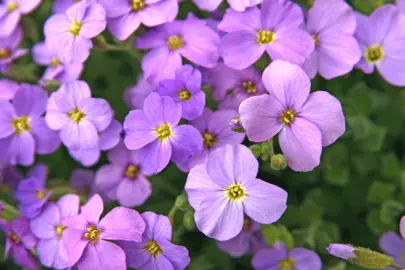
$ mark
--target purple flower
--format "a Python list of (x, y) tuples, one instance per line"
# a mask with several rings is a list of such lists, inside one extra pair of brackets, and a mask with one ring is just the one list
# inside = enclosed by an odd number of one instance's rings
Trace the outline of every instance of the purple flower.
[(185, 188), (190, 204), (195, 210), (195, 219), (198, 229), (208, 236), (220, 241), (225, 241), (235, 237), (241, 232), (243, 227), (245, 214), (254, 221), (264, 224), (272, 223), (278, 220), (287, 208), (287, 192), (280, 188), (256, 178), (258, 171), (258, 162), (252, 152), (244, 145), (226, 145), (211, 152), (206, 163), (195, 166), (189, 173)]
[(19, 23), (21, 16), (27, 14), (31, 12), (40, 4), (41, 0), (4, 0), (0, 5), (0, 37), (5, 37), (10, 35), (17, 27)]
[(105, 194), (98, 189), (95, 184), (95, 173), (93, 170), (79, 169), (75, 169), (71, 175), (70, 184), (73, 189), (77, 191), (80, 195), (90, 198), (97, 193), (98, 194), (102, 197), (104, 202), (108, 202), (108, 200)]
[(228, 33), (222, 38), (219, 52), (227, 66), (237, 69), (243, 69), (255, 63), (262, 55), (266, 51), (273, 61), (279, 59), (288, 61), (293, 63), (302, 64), (314, 49), (314, 42), (311, 36), (299, 27), (303, 22), (303, 14), (301, 8), (296, 4), (288, 0), (264, 0), (260, 10), (256, 7), (249, 8), (244, 12), (237, 12), (231, 9), (227, 10), (222, 21), (219, 26), (219, 29)]
[[(53, 8), (53, 12), (56, 13), (65, 13), (69, 7), (70, 7), (81, 0), (55, 0), (54, 3)], [(99, 2), (98, 1), (98, 0), (87, 0), (87, 3), (88, 5)]]
[(12, 100), (12, 103), (5, 101), (0, 101), (0, 150), (0, 159), (10, 164), (15, 165), (20, 164), (26, 166), (31, 165), (34, 161), (35, 153), (42, 154), (49, 154), (53, 152), (59, 147), (60, 143), (58, 134), (50, 129), (47, 125), (42, 115), (45, 111), (48, 100), (47, 93), (37, 86), (25, 84), (21, 84), (18, 90)]
[(2, 69), (7, 69), (8, 65), (12, 63), (14, 60), (19, 58), (27, 54), (29, 50), (27, 49), (18, 49), (23, 37), (23, 32), (21, 28), (17, 27), (15, 31), (13, 31), (10, 35), (6, 37), (0, 38), (0, 66), (4, 68)]
[(356, 257), (356, 256), (354, 253), (355, 248), (349, 245), (343, 244), (330, 244), (328, 248), (327, 249), (328, 253), (329, 253), (334, 256), (346, 260)]
[(4, 258), (7, 259), (11, 251), (11, 253), (15, 263), (20, 266), (26, 268), (35, 270), (39, 269), (39, 265), (35, 259), (27, 249), (32, 249), (36, 246), (37, 240), (30, 230), (29, 225), (29, 220), (25, 217), (20, 216), (16, 218), (9, 223), (3, 222), (0, 227), (6, 235), (6, 242)]
[(19, 84), (18, 83), (11, 80), (5, 79), (0, 79), (0, 102), (3, 101), (7, 101), (12, 99), (19, 88)]
[(146, 81), (143, 76), (140, 76), (136, 85), (128, 88), (125, 92), (124, 97), (124, 99), (127, 105), (132, 109), (143, 109), (143, 105), (144, 101), (148, 96), (148, 95), (156, 90), (156, 86), (155, 84), (151, 84)]
[(120, 143), (119, 145), (108, 153), (110, 164), (102, 166), (96, 173), (95, 182), (96, 187), (106, 193), (109, 199), (118, 201), (122, 206), (131, 207), (142, 205), (148, 198), (151, 195), (152, 189), (151, 185), (146, 177), (149, 173), (144, 170), (142, 163), (138, 156), (138, 151), (130, 151), (125, 147), (124, 143)]
[(65, 83), (79, 79), (81, 73), (83, 69), (83, 64), (64, 64), (58, 59), (57, 54), (57, 48), (50, 46), (45, 42), (41, 42), (36, 44), (33, 48), (33, 58), (36, 63), (48, 67), (42, 77), (42, 81), (53, 80), (57, 80), (62, 83)]
[(393, 232), (387, 232), (380, 236), (379, 241), (379, 245), (381, 250), (386, 254), (393, 257), (395, 260), (395, 264), (402, 267), (405, 267), (405, 260), (404, 262), (405, 254), (405, 240), (398, 235), (397, 233)]
[(273, 248), (262, 249), (255, 253), (253, 257), (252, 262), (253, 267), (257, 270), (282, 269), (301, 270), (322, 270), (322, 263), (320, 257), (313, 251), (303, 248), (295, 248), (290, 251), (288, 251), (283, 243), (276, 243)]
[(396, 4), (399, 11), (401, 12), (405, 12), (405, 0), (396, 0)]
[(199, 70), (194, 68), (190, 65), (184, 65), (177, 70), (175, 75), (175, 79), (167, 79), (160, 82), (156, 90), (156, 92), (162, 96), (168, 96), (172, 98), (175, 102), (181, 105), (182, 111), (182, 117), (188, 120), (192, 120), (201, 115), (203, 112), (205, 105), (205, 94), (201, 88), (202, 80), (202, 76)]
[(69, 150), (70, 155), (75, 159), (80, 162), (83, 166), (88, 167), (95, 165), (100, 159), (101, 151), (106, 151), (111, 149), (115, 147), (119, 142), (121, 138), (122, 127), (121, 123), (114, 119), (107, 128), (99, 134), (99, 140), (97, 148), (86, 150)]
[(156, 93), (151, 93), (145, 101), (143, 110), (133, 110), (127, 116), (124, 123), (125, 137), (125, 143), (128, 149), (133, 150), (139, 150), (139, 159), (147, 161), (144, 165), (145, 170), (151, 173), (157, 173), (163, 170), (168, 164), (170, 159), (175, 162), (183, 162), (202, 149), (202, 141), (200, 133), (193, 127), (189, 125), (183, 125), (177, 126), (181, 118), (182, 110), (180, 104), (174, 102), (170, 97), (160, 96)]
[(229, 240), (225, 241), (217, 241), (217, 246), (222, 250), (228, 253), (233, 257), (240, 257), (245, 255), (254, 253), (260, 249), (267, 247), (260, 230), (260, 224), (254, 221), (247, 217), (244, 217), (244, 221), (242, 231), (235, 237)]
[(31, 220), (30, 227), (33, 233), (39, 240), (36, 247), (38, 257), (42, 265), (50, 268), (59, 269), (64, 269), (68, 267), (67, 254), (62, 241), (61, 242), (62, 235), (66, 227), (62, 223), (64, 218), (66, 217), (78, 215), (80, 198), (76, 195), (68, 194), (62, 197), (55, 203), (48, 204), (42, 212), (35, 218)]
[(113, 1), (107, 0), (100, 0), (100, 2), (104, 7), (106, 11), (108, 20), (108, 29), (118, 40), (126, 40), (132, 33), (138, 29), (141, 24), (150, 27), (160, 25), (164, 23), (173, 21), (177, 15), (178, 11), (178, 0), (117, 0)]
[(205, 67), (214, 67), (219, 59), (218, 48), (220, 39), (217, 33), (200, 20), (196, 20), (190, 15), (186, 20), (182, 21), (177, 20), (157, 27), (150, 30), (136, 39), (136, 48), (141, 49), (153, 49), (146, 54), (142, 61), (142, 68), (146, 80), (151, 83), (157, 83), (164, 79), (173, 79), (175, 76), (175, 71), (182, 66), (182, 56), (188, 60), (198, 65)]
[(97, 148), (99, 143), (99, 137), (98, 132), (104, 131), (110, 124), (113, 118), (113, 112), (107, 101), (103, 99), (91, 97), (91, 90), (85, 81), (74, 81), (62, 85), (57, 92), (52, 93), (49, 99), (47, 107), (46, 121), (49, 127), (54, 130), (60, 130), (60, 136), (63, 143), (71, 150), (89, 150)]
[(165, 216), (156, 214), (152, 212), (144, 212), (142, 216), (146, 224), (146, 228), (141, 242), (119, 241), (116, 243), (125, 251), (128, 266), (134, 268), (141, 270), (162, 269), (166, 269), (181, 270), (185, 269), (190, 262), (190, 258), (188, 254), (188, 250), (184, 247), (175, 245), (171, 243), (172, 229), (169, 219)]
[(145, 223), (139, 213), (134, 210), (122, 207), (115, 207), (99, 221), (101, 215), (103, 211), (103, 202), (100, 196), (96, 194), (90, 199), (86, 205), (82, 206), (80, 215), (63, 218), (62, 225), (66, 227), (62, 235), (62, 240), (67, 251), (68, 257), (68, 265), (70, 267), (77, 263), (78, 270), (91, 269), (120, 270), (126, 270), (125, 253), (118, 245), (106, 240), (119, 240), (140, 242), (142, 239), (142, 235), (145, 229)]
[(384, 79), (392, 85), (401, 86), (405, 86), (405, 77), (401, 75), (405, 72), (405, 42), (402, 42), (405, 38), (405, 14), (399, 12), (394, 5), (387, 4), (378, 8), (368, 17), (357, 13), (357, 26), (355, 34), (363, 54), (363, 56), (356, 66), (368, 74), (372, 73), (375, 67)]
[(219, 62), (215, 67), (211, 68), (205, 68), (201, 69), (203, 77), (203, 82), (212, 86), (212, 95), (215, 100), (220, 101), (224, 99), (226, 95), (230, 93), (235, 86), (240, 82), (238, 75), (238, 70), (233, 69), (227, 66), (223, 62)]
[(326, 91), (318, 91), (310, 94), (310, 81), (307, 75), (299, 66), (277, 59), (268, 66), (263, 73), (263, 82), (270, 95), (265, 95), (249, 98), (240, 105), (239, 111), (241, 123), (250, 141), (257, 142), (267, 141), (279, 133), (279, 140), (280, 146), (290, 168), (296, 171), (310, 171), (315, 167), (319, 165), (322, 148), (336, 141), (345, 131), (345, 120), (340, 102)]
[(237, 112), (232, 110), (220, 110), (214, 112), (207, 108), (205, 108), (203, 114), (189, 123), (193, 126), (201, 133), (203, 145), (203, 149), (194, 155), (188, 160), (182, 164), (176, 164), (184, 171), (188, 171), (195, 166), (199, 164), (206, 164), (210, 152), (226, 144), (235, 145), (241, 144), (245, 136), (244, 134), (234, 132), (229, 125), (229, 120), (237, 114)]
[(16, 191), (17, 188), (21, 180), (32, 177), (37, 178), (44, 182), (46, 182), (46, 181), (48, 174), (48, 169), (46, 165), (42, 164), (37, 164), (30, 169), (27, 174), (27, 177), (24, 177), (23, 175), (16, 167), (7, 165), (1, 168), (0, 173), (0, 185), (4, 185), (12, 190), (12, 191)]
[[(242, 12), (246, 10), (246, 8), (252, 7), (262, 2), (262, 0), (250, 0), (246, 1), (236, 0), (228, 0), (229, 5), (236, 11), (241, 12)], [(222, 0), (193, 0), (193, 1), (200, 9), (209, 11), (213, 11), (217, 9), (218, 9), (219, 5), (221, 4)]]
[(303, 68), (307, 73), (310, 78), (314, 78), (318, 71), (325, 79), (331, 79), (350, 72), (361, 57), (361, 53), (360, 48), (356, 40), (353, 36), (356, 28), (356, 19), (355, 14), (350, 6), (344, 1), (340, 1), (317, 0), (308, 13), (306, 29), (313, 37), (315, 44), (315, 49), (311, 54), (304, 64)]
[(91, 38), (95, 37), (105, 29), (106, 25), (105, 10), (101, 5), (96, 3), (88, 5), (87, 1), (82, 1), (73, 5), (63, 14), (56, 14), (50, 17), (45, 24), (44, 29), (46, 40), (49, 46), (56, 49), (58, 54), (58, 58), (64, 63), (83, 63), (88, 57), (93, 46)]
[(48, 173), (46, 165), (37, 165), (34, 173), (31, 172), (31, 175), (26, 179), (19, 182), (15, 195), (16, 198), (19, 202), (19, 209), (23, 215), (29, 218), (33, 218), (39, 214), (42, 210), (48, 199), (51, 193), (45, 189), (47, 175)]

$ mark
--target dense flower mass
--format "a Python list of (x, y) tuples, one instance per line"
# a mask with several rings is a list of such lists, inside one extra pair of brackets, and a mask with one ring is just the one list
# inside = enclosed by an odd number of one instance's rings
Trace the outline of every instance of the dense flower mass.
[[(403, 270), (405, 266), (405, 215), (399, 222), (399, 234), (395, 232), (400, 214), (404, 212), (404, 144), (405, 96), (401, 87), (405, 87), (405, 0), (354, 1), (336, 0), (80, 0), (0, 0), (0, 229), (5, 261), (0, 260), (0, 269), (14, 269), (11, 263), (25, 269), (123, 270), (133, 268), (142, 270), (225, 269), (290, 270), (349, 269), (348, 263), (371, 269)], [(344, 240), (380, 247), (383, 253), (350, 244), (338, 243)], [(379, 241), (366, 236), (379, 236)], [(381, 76), (371, 74), (376, 69)]]

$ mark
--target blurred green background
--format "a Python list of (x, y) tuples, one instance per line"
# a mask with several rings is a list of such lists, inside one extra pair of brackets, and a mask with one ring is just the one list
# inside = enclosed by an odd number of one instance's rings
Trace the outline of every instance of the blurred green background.
[[(391, 86), (384, 82), (378, 74), (366, 75), (356, 69), (349, 75), (328, 81), (317, 77), (312, 82), (312, 90), (327, 90), (342, 102), (346, 118), (347, 132), (336, 143), (324, 149), (321, 166), (309, 173), (295, 173), (288, 169), (281, 172), (273, 171), (268, 160), (261, 161), (260, 178), (285, 188), (289, 194), (287, 211), (278, 223), (286, 226), (293, 237), (295, 246), (313, 249), (320, 254), (324, 263), (323, 269), (336, 270), (351, 270), (362, 269), (334, 258), (325, 252), (329, 243), (338, 242), (349, 243), (378, 250), (378, 238), (381, 233), (392, 230), (397, 231), (399, 219), (405, 212), (405, 160), (403, 156), (405, 145), (405, 128), (403, 124), (405, 117), (405, 90)], [(105, 52), (94, 50), (86, 63), (82, 79), (89, 83), (94, 96), (107, 99), (115, 111), (116, 119), (122, 122), (129, 110), (123, 100), (123, 93), (127, 87), (135, 84), (140, 73), (140, 62), (124, 52)], [(252, 269), (249, 256), (235, 260), (217, 249), (215, 241), (204, 236), (196, 230), (193, 224), (191, 208), (186, 207), (176, 213), (174, 227), (174, 242), (185, 246), (189, 249), (192, 260), (188, 269), (197, 270), (224, 269)], [(153, 188), (153, 194), (144, 206), (137, 208), (138, 211), (153, 211), (160, 214), (168, 214), (178, 195), (182, 193), (187, 175), (179, 171), (174, 165), (170, 166), (157, 176), (151, 177)], [(82, 167), (70, 157), (65, 149), (62, 147), (52, 155), (37, 157), (37, 162), (45, 162), (50, 168), (48, 187), (69, 181), (73, 169)], [(23, 19), (22, 24), (25, 31), (25, 38), (21, 47), (31, 48), (35, 43), (43, 39), (43, 23), (51, 13), (52, 1), (45, 0), (38, 10)], [(41, 76), (43, 69), (34, 64), (28, 56), (18, 61), (11, 71), (11, 75), (23, 81), (35, 81)], [(348, 0), (356, 10), (369, 14), (376, 7), (390, 1), (376, 0)], [(206, 17), (210, 14), (198, 10), (190, 1), (186, 0), (181, 5), (180, 18), (185, 18), (190, 10), (200, 17)], [(5, 263), (0, 257), (0, 269), (20, 269), (9, 260)], [(261, 69), (268, 65), (267, 59), (263, 59), (257, 64)], [(105, 153), (99, 164), (91, 169), (95, 170), (106, 162)], [(296, 1), (308, 8), (309, 1)], [(214, 109), (216, 105), (211, 99), (208, 105)], [(0, 254), (3, 254), (4, 245), (0, 243)], [(0, 242), (4, 244), (4, 236), (0, 235)], [(112, 204), (107, 207), (106, 211), (116, 205)], [(112, 38), (106, 35), (110, 42)]]

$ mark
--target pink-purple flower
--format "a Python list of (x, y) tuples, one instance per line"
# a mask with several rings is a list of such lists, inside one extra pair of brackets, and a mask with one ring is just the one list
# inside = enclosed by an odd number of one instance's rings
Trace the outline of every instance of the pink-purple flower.
[(128, 106), (132, 109), (143, 109), (143, 105), (144, 101), (148, 96), (148, 95), (156, 90), (156, 86), (157, 85), (148, 83), (145, 79), (143, 75), (139, 76), (137, 84), (126, 89), (124, 96), (124, 100)]
[(240, 145), (226, 145), (211, 152), (208, 158), (207, 163), (195, 166), (190, 172), (188, 176), (185, 188), (188, 195), (189, 203), (195, 210), (195, 221), (198, 229), (206, 235), (217, 240), (224, 241), (234, 238), (241, 232), (243, 228), (245, 215), (257, 222), (264, 224), (269, 224), (277, 221), (282, 215), (286, 209), (287, 192), (276, 186), (256, 178), (259, 164), (252, 152), (246, 146)]
[(387, 232), (380, 236), (379, 241), (379, 245), (381, 250), (386, 254), (393, 257), (395, 260), (395, 264), (402, 267), (405, 267), (404, 256), (405, 258), (405, 240), (396, 233), (394, 232)]
[(175, 245), (171, 243), (172, 233), (172, 227), (169, 219), (165, 216), (156, 214), (152, 212), (144, 212), (142, 216), (146, 224), (145, 231), (140, 242), (126, 241), (118, 241), (118, 245), (123, 249), (126, 254), (128, 267), (136, 268), (140, 270), (165, 269), (182, 270), (186, 268), (190, 262), (190, 258), (188, 254), (188, 250), (184, 247)]
[(355, 258), (356, 256), (354, 252), (355, 251), (355, 247), (346, 244), (334, 243), (335, 244), (330, 244), (327, 249), (327, 252), (336, 257), (346, 260), (348, 260), (352, 258)]
[[(55, 0), (53, 6), (53, 12), (56, 13), (65, 13), (67, 9), (76, 3), (80, 1), (76, 0)], [(86, 0), (88, 4), (88, 5), (99, 2), (98, 1), (98, 0)]]
[(30, 227), (34, 235), (39, 239), (36, 248), (37, 254), (41, 264), (47, 267), (57, 269), (65, 269), (68, 267), (67, 256), (67, 252), (62, 241), (61, 242), (62, 235), (66, 227), (62, 224), (65, 217), (78, 215), (79, 209), (79, 202), (80, 200), (78, 196), (73, 194), (68, 194), (63, 196), (55, 203), (48, 204), (40, 214), (30, 221)]
[(218, 28), (227, 33), (222, 39), (220, 45), (219, 52), (226, 65), (235, 69), (243, 69), (248, 67), (255, 63), (263, 54), (266, 50), (272, 60), (282, 59), (293, 63), (302, 64), (314, 49), (314, 42), (311, 36), (299, 26), (303, 23), (303, 12), (299, 6), (289, 0), (264, 0), (260, 9), (256, 7), (249, 8), (244, 12), (237, 12), (231, 9), (227, 9), (223, 19)]
[(108, 102), (103, 99), (91, 97), (91, 90), (85, 81), (74, 81), (62, 85), (57, 92), (52, 93), (47, 104), (47, 113), (45, 117), (47, 123), (50, 128), (56, 131), (60, 131), (60, 136), (63, 143), (71, 150), (89, 150), (97, 148), (99, 143), (99, 137), (98, 133), (104, 131), (110, 124), (113, 118), (113, 112)]
[(360, 48), (356, 40), (353, 36), (356, 28), (356, 17), (351, 7), (344, 1), (317, 0), (308, 12), (306, 27), (307, 31), (312, 35), (315, 43), (315, 48), (302, 67), (307, 73), (310, 78), (314, 78), (318, 71), (321, 76), (327, 79), (331, 79), (345, 74), (350, 72), (361, 57), (361, 53)]
[(345, 132), (345, 120), (340, 102), (326, 91), (317, 91), (310, 94), (310, 80), (304, 71), (299, 66), (280, 60), (271, 63), (263, 73), (263, 82), (270, 95), (265, 95), (249, 98), (240, 105), (239, 111), (241, 124), (245, 130), (249, 140), (255, 142), (264, 142), (278, 134), (280, 146), (290, 168), (296, 171), (310, 171), (319, 165), (322, 148), (331, 144), (339, 138)]
[(0, 37), (0, 70), (4, 71), (7, 70), (8, 66), (15, 60), (27, 54), (28, 54), (29, 50), (27, 49), (18, 49), (23, 37), (23, 32), (21, 28), (17, 27), (9, 36), (5, 37)]
[(109, 31), (119, 40), (125, 40), (142, 25), (149, 27), (152, 27), (173, 21), (177, 15), (178, 11), (178, 0), (117, 0), (113, 1), (107, 0), (99, 0), (105, 9), (106, 10), (108, 26)]
[[(228, 0), (229, 5), (236, 11), (240, 12), (245, 11), (247, 7), (248, 8), (259, 4), (263, 1), (261, 0)], [(221, 4), (222, 0), (193, 0), (193, 1), (200, 9), (209, 11), (213, 11), (217, 9), (218, 9), (219, 5)]]
[(189, 125), (178, 125), (181, 118), (182, 112), (181, 105), (177, 103), (167, 96), (160, 96), (156, 93), (151, 93), (145, 101), (143, 110), (133, 110), (127, 116), (124, 123), (125, 139), (125, 143), (128, 149), (133, 150), (139, 150), (139, 160), (145, 160), (144, 167), (149, 173), (157, 173), (163, 170), (168, 164), (170, 160), (177, 162), (183, 162), (202, 149), (202, 141), (200, 133), (193, 127)]
[(5, 79), (0, 79), (0, 101), (7, 101), (12, 99), (19, 88), (19, 84), (18, 83), (11, 80)]

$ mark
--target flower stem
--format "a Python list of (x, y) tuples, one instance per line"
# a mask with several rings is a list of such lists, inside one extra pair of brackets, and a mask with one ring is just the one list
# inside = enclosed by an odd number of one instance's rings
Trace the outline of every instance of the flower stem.
[(395, 265), (391, 265), (389, 266), (397, 270), (402, 270), (403, 268), (399, 266), (394, 264)]

